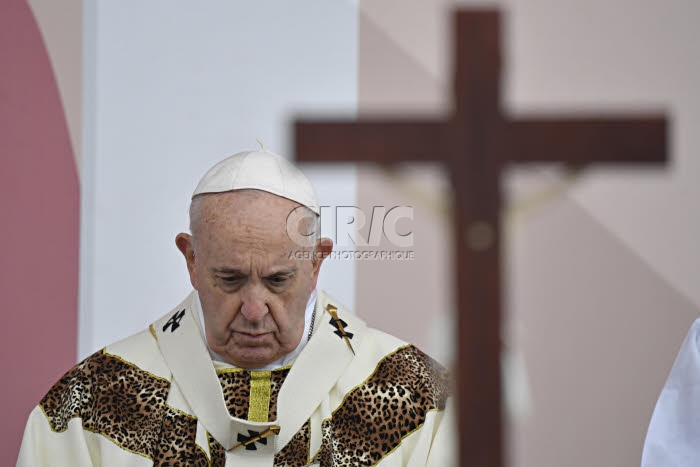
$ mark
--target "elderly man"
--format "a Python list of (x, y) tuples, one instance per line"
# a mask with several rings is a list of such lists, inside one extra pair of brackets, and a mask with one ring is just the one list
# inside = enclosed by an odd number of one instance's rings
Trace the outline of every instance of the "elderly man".
[(180, 233), (175, 242), (184, 257), (194, 290), (183, 302), (139, 334), (104, 348), (70, 370), (49, 392), (30, 415), (19, 457), (20, 466), (144, 465), (243, 466), (358, 466), (451, 465), (451, 427), (448, 421), (448, 379), (445, 370), (415, 347), (372, 328), (316, 286), (322, 262), (332, 249), (331, 239), (317, 239), (319, 207), (311, 184), (301, 172), (283, 158), (264, 150), (235, 154), (207, 171), (194, 192), (190, 209), (190, 234)]

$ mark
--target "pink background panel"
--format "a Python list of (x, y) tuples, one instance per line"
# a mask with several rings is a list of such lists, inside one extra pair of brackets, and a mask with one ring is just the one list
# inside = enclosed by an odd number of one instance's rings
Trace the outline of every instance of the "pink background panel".
[(22, 0), (6, 0), (0, 3), (0, 176), (0, 206), (2, 258), (0, 262), (0, 294), (2, 298), (0, 333), (0, 373), (3, 379), (0, 387), (3, 421), (0, 425), (0, 465), (14, 465), (25, 421), (33, 406), (62, 374), (76, 362), (79, 217), (79, 183), (63, 111), (54, 76), (42, 38), (29, 6)]

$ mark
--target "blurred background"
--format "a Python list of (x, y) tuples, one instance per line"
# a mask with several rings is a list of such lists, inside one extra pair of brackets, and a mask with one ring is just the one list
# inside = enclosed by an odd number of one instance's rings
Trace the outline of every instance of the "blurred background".
[[(178, 303), (190, 291), (184, 263), (174, 246), (174, 235), (187, 229), (188, 200), (200, 176), (216, 161), (235, 152), (255, 148), (259, 137), (267, 149), (290, 156), (290, 120), (295, 116), (444, 116), (451, 108), (451, 11), (458, 7), (499, 7), (503, 13), (503, 109), (512, 115), (665, 111), (670, 118), (671, 164), (664, 168), (593, 168), (574, 174), (555, 166), (515, 167), (504, 176), (505, 320), (508, 464), (519, 467), (638, 465), (646, 429), (656, 399), (687, 329), (699, 313), (700, 225), (694, 209), (700, 196), (700, 159), (694, 156), (700, 147), (700, 63), (699, 4), (693, 1), (511, 0), (481, 2), (392, 0), (194, 3), (182, 1), (2, 0), (0, 6), (0, 189), (2, 257), (0, 292), (5, 300), (0, 337), (2, 423), (0, 465), (14, 464), (25, 420), (35, 403), (70, 366), (108, 343), (137, 332)], [(442, 166), (430, 164), (384, 168), (350, 165), (305, 166), (329, 215), (323, 218), (323, 230), (344, 250), (396, 250), (385, 237), (376, 247), (357, 247), (337, 234), (334, 206), (358, 206), (369, 216), (374, 206), (412, 206), (414, 220), (402, 219), (399, 228), (413, 233), (414, 260), (355, 261), (339, 258), (324, 264), (321, 285), (372, 324), (416, 344), (448, 366), (452, 362), (454, 317), (450, 191)]]

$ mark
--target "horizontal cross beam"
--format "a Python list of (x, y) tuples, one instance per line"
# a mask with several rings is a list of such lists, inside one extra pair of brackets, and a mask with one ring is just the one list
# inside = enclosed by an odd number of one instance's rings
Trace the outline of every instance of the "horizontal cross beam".
[(518, 163), (533, 162), (560, 162), (564, 160), (569, 164), (607, 163), (611, 164), (638, 163), (658, 163), (666, 161), (667, 133), (666, 117), (633, 115), (628, 117), (600, 118), (524, 119), (508, 123), (505, 130), (504, 140), (507, 145), (506, 153), (509, 161)]
[[(500, 144), (507, 158), (506, 162), (522, 163), (531, 162), (556, 162), (564, 160), (571, 164), (606, 163), (622, 164), (627, 163), (658, 163), (666, 160), (667, 134), (667, 122), (664, 116), (643, 116), (635, 115), (630, 117), (600, 118), (522, 119), (510, 122), (504, 126)], [(399, 162), (446, 161), (448, 151), (443, 150), (449, 141), (447, 124), (429, 120), (365, 121), (339, 120), (335, 121), (298, 121), (295, 125), (296, 144), (295, 153), (301, 155), (300, 160), (308, 162)]]
[(444, 152), (446, 126), (441, 122), (425, 120), (385, 121), (361, 121), (347, 120), (323, 121), (296, 121), (295, 126), (295, 153), (300, 161), (309, 162), (338, 162), (342, 161), (365, 162), (390, 162), (393, 157), (396, 162), (411, 161), (422, 161), (439, 159)]

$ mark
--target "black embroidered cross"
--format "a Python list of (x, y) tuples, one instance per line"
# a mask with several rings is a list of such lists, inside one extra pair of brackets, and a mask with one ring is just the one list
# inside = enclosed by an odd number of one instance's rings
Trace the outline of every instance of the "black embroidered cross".
[(185, 313), (184, 309), (180, 311), (175, 313), (170, 319), (163, 327), (163, 332), (165, 332), (168, 327), (171, 327), (171, 332), (173, 332), (178, 328), (180, 327), (180, 324), (179, 324)]
[(338, 318), (337, 312), (337, 308), (329, 303), (326, 308), (326, 309), (332, 318), (329, 322), (332, 326), (336, 328), (335, 334), (344, 339), (351, 351), (355, 354), (354, 350), (350, 342), (354, 335), (353, 333), (346, 332), (345, 327), (347, 327), (347, 323), (342, 320)]
[(279, 426), (274, 425), (261, 433), (252, 430), (248, 430), (248, 437), (240, 433), (237, 436), (237, 441), (241, 444), (239, 444), (230, 449), (234, 450), (244, 446), (246, 450), (257, 450), (256, 443), (263, 445), (267, 445), (267, 437), (273, 434), (278, 434), (280, 430)]

